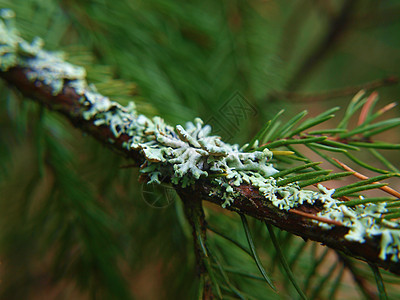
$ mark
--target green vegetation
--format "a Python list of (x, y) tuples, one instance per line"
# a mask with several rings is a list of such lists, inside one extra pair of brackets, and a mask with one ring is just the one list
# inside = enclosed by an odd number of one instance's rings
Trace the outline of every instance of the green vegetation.
[[(1, 299), (41, 298), (45, 294), (61, 297), (118, 299), (203, 298), (275, 299), (283, 297), (318, 298), (353, 297), (356, 289), (367, 298), (390, 298), (397, 293), (400, 237), (398, 179), (399, 117), (391, 98), (399, 95), (400, 87), (386, 87), (396, 82), (396, 55), (387, 49), (400, 47), (399, 41), (392, 39), (400, 24), (390, 13), (399, 9), (395, 2), (357, 1), (324, 4), (247, 1), (56, 1), (0, 1), (0, 8), (9, 8), (16, 12), (15, 22), (10, 10), (2, 10), (4, 26), (0, 28), (0, 75), (9, 83), (0, 85), (0, 253)], [(26, 77), (39, 90), (33, 92), (10, 75), (15, 67), (26, 67)], [(36, 36), (43, 38), (47, 49), (65, 51), (67, 61), (86, 68), (88, 85), (85, 80), (86, 72), (41, 49), (43, 43)], [(369, 41), (377, 53), (366, 59), (362, 46)], [(333, 248), (326, 248), (299, 239), (296, 235), (317, 240)], [(61, 113), (74, 123), (76, 130), (60, 115), (44, 109), (40, 103)], [(82, 129), (118, 152), (104, 148), (98, 141), (82, 134)], [(198, 116), (214, 127), (213, 131), (199, 119), (180, 126)], [(320, 101), (336, 99), (334, 109)], [(299, 102), (308, 109), (287, 118), (300, 107)], [(73, 93), (79, 96), (75, 102), (68, 102)], [(363, 257), (369, 264), (357, 260), (351, 256)], [(27, 101), (26, 96), (38, 100), (39, 104)], [(359, 245), (347, 250), (346, 243)], [(351, 275), (354, 281), (344, 279), (344, 274)], [(382, 87), (379, 94), (368, 91)], [(47, 98), (39, 91), (50, 90)], [(391, 268), (392, 274), (377, 267)], [(205, 199), (221, 206), (208, 205)], [(375, 247), (371, 256), (367, 247)]]

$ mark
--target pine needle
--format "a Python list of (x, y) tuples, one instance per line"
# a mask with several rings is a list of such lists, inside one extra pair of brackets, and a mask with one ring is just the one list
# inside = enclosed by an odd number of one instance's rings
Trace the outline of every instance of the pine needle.
[(272, 226), (266, 223), (265, 223), (271, 238), (273, 244), (276, 250), (276, 252), (283, 268), (284, 269), (286, 274), (298, 293), (301, 299), (307, 299), (307, 298), (301, 289), (298, 283), (297, 282), (296, 278), (292, 272), (288, 264), (277, 239), (273, 230)]
[(267, 274), (259, 258), (252, 238), (248, 224), (247, 220), (245, 216), (241, 214), (239, 214), (241, 218), (243, 226), (249, 245), (250, 248), (255, 262), (260, 272), (268, 285), (275, 291), (277, 291), (275, 286), (270, 278)]

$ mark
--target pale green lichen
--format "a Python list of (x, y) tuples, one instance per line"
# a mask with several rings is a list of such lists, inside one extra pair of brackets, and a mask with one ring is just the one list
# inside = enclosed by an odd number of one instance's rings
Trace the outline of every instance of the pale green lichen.
[(86, 75), (85, 69), (65, 62), (63, 55), (48, 52), (42, 49), (44, 42), (39, 38), (35, 38), (32, 43), (28, 43), (20, 37), (19, 33), (13, 26), (9, 26), (10, 19), (14, 16), (8, 9), (2, 9), (0, 15), (3, 19), (0, 23), (0, 69), (6, 71), (17, 65), (28, 69), (27, 76), (30, 80), (37, 82), (39, 84), (43, 84), (50, 86), (54, 95), (60, 93), (65, 83), (69, 81), (81, 81), (85, 79)]
[(36, 50), (35, 47), (39, 47), (40, 44), (36, 45), (29, 45), (31, 53), (37, 52), (34, 57), (26, 59), (26, 63), (21, 66), (26, 66), (35, 71), (32, 71), (27, 73), (28, 78), (33, 81), (43, 82), (44, 84), (52, 87), (52, 93), (55, 95), (59, 94), (67, 81), (74, 81), (83, 80), (86, 76), (86, 72), (84, 68), (75, 66), (69, 63), (65, 62), (62, 55), (51, 54), (43, 50)]
[[(151, 119), (137, 114), (133, 101), (126, 108), (98, 93), (94, 87), (87, 84), (84, 69), (65, 62), (62, 56), (42, 50), (43, 43), (39, 38), (30, 43), (24, 41), (12, 25), (13, 12), (2, 8), (0, 12), (0, 71), (4, 72), (16, 66), (24, 67), (28, 70), (27, 77), (38, 85), (45, 85), (51, 88), (53, 95), (61, 93), (65, 87), (72, 87), (79, 96), (84, 109), (81, 116), (86, 120), (91, 121), (97, 126), (108, 126), (116, 138), (126, 134), (130, 139), (122, 145), (127, 149), (141, 151), (147, 162), (141, 166), (141, 172), (147, 174), (150, 182), (160, 182), (163, 176), (170, 179), (173, 184), (179, 184), (184, 187), (192, 184), (201, 178), (208, 177), (217, 187), (209, 194), (219, 196), (223, 201), (222, 207), (230, 206), (241, 193), (234, 188), (243, 184), (250, 184), (258, 188), (261, 195), (278, 209), (287, 211), (306, 203), (313, 205), (318, 204), (322, 209), (318, 215), (327, 219), (340, 222), (350, 230), (345, 236), (348, 241), (364, 243), (367, 238), (380, 237), (380, 259), (385, 260), (389, 258), (397, 263), (400, 258), (400, 229), (398, 223), (383, 220), (380, 224), (376, 220), (386, 211), (385, 204), (358, 205), (349, 209), (331, 196), (335, 192), (319, 185), (317, 191), (300, 189), (295, 182), (284, 186), (278, 186), (275, 179), (270, 176), (278, 171), (271, 165), (272, 152), (267, 149), (246, 153), (236, 145), (232, 145), (222, 142), (220, 137), (211, 135), (211, 128), (198, 119), (183, 126), (170, 127), (159, 116)], [(315, 221), (325, 230), (331, 229), (334, 225)], [(109, 143), (114, 143), (116, 139), (109, 139)]]
[(235, 177), (236, 186), (243, 182), (239, 171), (246, 172), (260, 172), (266, 176), (270, 176), (277, 172), (268, 161), (272, 157), (272, 153), (267, 149), (262, 152), (246, 153), (240, 151), (238, 145), (232, 145), (222, 142), (219, 136), (210, 136), (211, 128), (209, 125), (203, 126), (202, 120), (197, 118), (194, 123), (188, 122), (185, 127), (178, 125), (175, 129), (166, 125), (161, 119), (156, 117), (152, 120), (148, 119), (144, 121), (142, 125), (147, 129), (143, 131), (145, 135), (142, 141), (133, 141), (131, 147), (135, 149), (141, 149), (152, 165), (156, 164), (161, 168), (166, 169), (167, 166), (172, 166), (174, 172), (171, 176), (172, 182), (176, 184), (180, 182), (184, 185), (190, 184), (202, 176), (208, 176), (209, 173), (222, 173), (226, 174), (228, 179)]

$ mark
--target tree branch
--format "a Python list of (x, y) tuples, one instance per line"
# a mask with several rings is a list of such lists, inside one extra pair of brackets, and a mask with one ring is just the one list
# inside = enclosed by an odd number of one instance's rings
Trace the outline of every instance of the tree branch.
[(93, 120), (85, 120), (83, 113), (87, 108), (78, 100), (83, 96), (70, 86), (64, 86), (61, 93), (54, 95), (51, 87), (37, 81), (33, 82), (29, 79), (27, 75), (31, 70), (21, 67), (16, 67), (4, 72), (0, 71), (0, 76), (13, 87), (17, 88), (23, 95), (36, 101), (40, 104), (51, 110), (55, 111), (65, 116), (77, 128), (93, 136), (100, 142), (108, 146), (113, 150), (127, 158), (133, 159), (137, 167), (144, 162), (143, 156), (139, 154), (139, 151), (133, 150), (128, 151), (121, 145), (129, 140), (129, 136), (125, 134), (115, 137), (113, 133), (108, 126), (95, 126)]
[[(276, 185), (270, 174), (276, 170), (266, 163), (272, 154), (268, 149), (246, 153), (220, 141), (218, 137), (209, 136), (209, 127), (201, 127), (200, 122), (191, 125), (190, 130), (178, 125), (175, 131), (158, 117), (151, 120), (137, 114), (134, 110), (122, 106), (97, 93), (86, 83), (84, 71), (63, 61), (40, 49), (36, 49), (34, 44), (28, 44), (20, 38), (0, 28), (0, 40), (11, 40), (8, 56), (0, 56), (0, 77), (27, 97), (52, 110), (59, 112), (69, 119), (73, 125), (93, 136), (102, 143), (135, 162), (152, 182), (158, 182), (161, 174), (166, 182), (172, 182), (186, 204), (186, 213), (191, 222), (199, 224), (200, 235), (205, 240), (205, 228), (204, 217), (201, 213), (200, 199), (214, 203), (229, 210), (250, 216), (307, 239), (317, 241), (339, 251), (389, 270), (400, 275), (400, 262), (395, 260), (398, 248), (393, 249), (394, 253), (386, 254), (386, 250), (391, 244), (385, 238), (383, 230), (374, 236), (366, 235), (357, 240), (354, 236), (359, 228), (354, 225), (359, 220), (350, 218), (352, 208), (342, 209), (343, 221), (332, 219), (341, 223), (328, 224), (308, 218), (307, 214), (315, 214), (330, 211), (325, 207), (326, 203), (337, 206), (336, 213), (340, 212), (339, 201), (332, 198), (330, 192), (321, 187), (319, 192), (305, 191), (292, 184), (282, 188)], [(205, 267), (199, 262), (200, 274)], [(399, 232), (388, 231), (391, 237)], [(195, 240), (195, 247), (199, 252), (199, 245)], [(296, 214), (290, 212), (294, 207)], [(7, 59), (14, 55), (15, 59)], [(211, 293), (207, 286), (206, 292)], [(190, 220), (194, 215), (196, 220)], [(351, 232), (353, 238), (348, 238)], [(367, 216), (369, 221), (374, 221)]]

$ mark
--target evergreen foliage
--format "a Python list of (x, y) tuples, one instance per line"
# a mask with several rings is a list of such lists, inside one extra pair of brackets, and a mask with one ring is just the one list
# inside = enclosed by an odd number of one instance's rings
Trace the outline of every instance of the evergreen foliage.
[[(147, 116), (160, 115), (172, 124), (181, 124), (198, 116), (211, 123), (226, 140), (244, 144), (247, 152), (271, 150), (274, 155), (272, 163), (280, 171), (273, 176), (278, 187), (294, 183), (303, 188), (319, 184), (336, 188), (333, 197), (349, 208), (372, 203), (386, 203), (387, 211), (376, 217), (376, 221), (396, 228), (400, 214), (399, 193), (387, 186), (386, 181), (398, 187), (399, 116), (394, 104), (385, 101), (399, 95), (399, 87), (383, 89), (378, 103), (378, 93), (344, 89), (342, 95), (357, 94), (350, 100), (344, 96), (342, 105), (317, 113), (304, 111), (287, 118), (297, 107), (289, 102), (308, 98), (296, 90), (302, 87), (312, 90), (342, 86), (345, 81), (355, 85), (397, 71), (398, 65), (375, 57), (375, 66), (353, 56), (348, 59), (350, 66), (344, 67), (346, 59), (337, 54), (328, 60), (329, 47), (340, 46), (359, 55), (362, 46), (351, 48), (338, 37), (349, 31), (362, 42), (366, 32), (375, 32), (379, 41), (391, 43), (398, 50), (400, 40), (391, 41), (386, 35), (392, 35), (400, 25), (387, 11), (399, 9), (394, 0), (379, 4), (375, 1), (326, 2), (230, 1), (108, 1), (0, 0), (0, 8), (7, 7), (16, 12), (16, 26), (26, 40), (42, 37), (48, 49), (66, 52), (71, 63), (84, 66), (88, 72), (88, 80), (95, 84), (100, 93), (125, 104), (133, 98), (139, 111)], [(176, 188), (183, 201), (169, 185), (163, 188), (138, 182), (139, 170), (123, 158), (82, 133), (78, 125), (75, 129), (61, 116), (27, 100), (19, 91), (0, 83), (0, 298), (9, 299), (41, 298), (122, 299), (198, 298), (269, 299), (285, 298), (318, 299), (350, 298), (357, 297), (391, 299), (398, 295), (399, 276), (378, 268), (374, 262), (365, 263), (336, 250), (307, 241), (271, 225), (205, 202), (201, 208), (189, 203), (184, 190)], [(231, 114), (230, 122), (219, 117), (230, 110), (226, 104), (244, 104), (245, 115)], [(384, 28), (378, 15), (365, 25), (362, 20), (369, 18), (376, 7), (388, 18)], [(314, 218), (316, 211), (311, 207), (309, 212), (293, 212), (292, 217)], [(288, 46), (296, 37), (299, 41), (297, 48)], [(330, 98), (329, 93), (309, 97)], [(388, 79), (380, 85), (392, 83), (394, 79)], [(299, 35), (294, 28), (304, 28)], [(279, 111), (284, 105), (289, 112)], [(377, 88), (368, 83), (366, 89)], [(314, 24), (324, 24), (319, 30)], [(308, 41), (320, 41), (309, 46)]]

